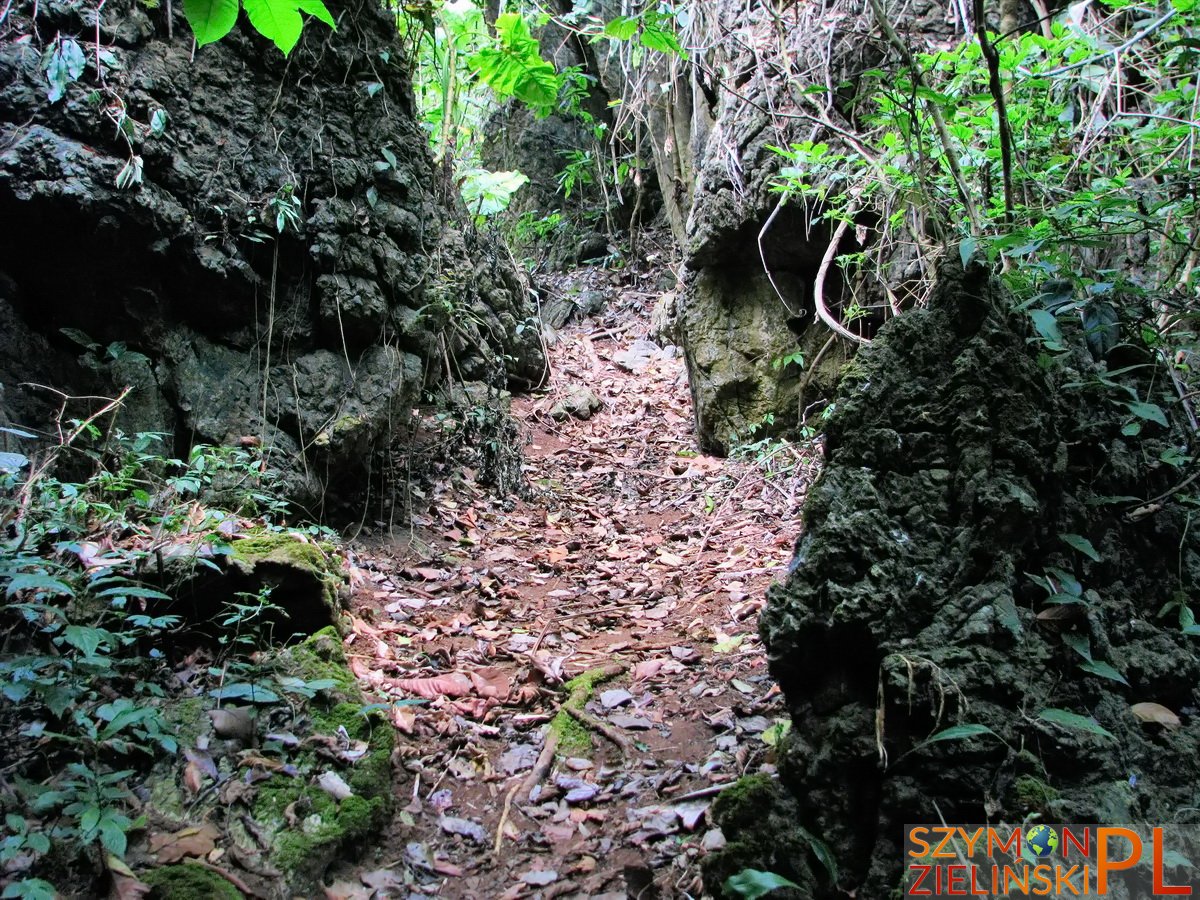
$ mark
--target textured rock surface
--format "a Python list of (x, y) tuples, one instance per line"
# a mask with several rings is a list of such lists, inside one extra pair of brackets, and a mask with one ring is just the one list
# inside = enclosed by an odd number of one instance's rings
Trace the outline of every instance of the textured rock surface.
[[(1147, 423), (1140, 437), (1125, 436), (1128, 393), (1104, 385), (1077, 329), (1067, 356), (1041, 360), (1025, 317), (1006, 312), (982, 270), (945, 272), (929, 309), (899, 317), (852, 364), (827, 431), (825, 470), (810, 494), (791, 576), (772, 592), (761, 625), (772, 673), (785, 692), (795, 725), (781, 760), (782, 781), (799, 802), (798, 824), (831, 847), (841, 867), (841, 889), (872, 897), (886, 897), (898, 886), (904, 822), (1022, 822), (1033, 814), (1061, 822), (1170, 822), (1196, 806), (1199, 660), (1171, 602), (1191, 592), (1200, 577), (1200, 547), (1186, 507), (1169, 497), (1151, 515), (1130, 515), (1141, 499), (1162, 496), (1184, 477), (1178, 469), (1158, 461), (1183, 433)], [(1184, 716), (1178, 731), (1140, 724), (1129, 708), (1137, 702), (1157, 702)], [(1053, 724), (1038, 715), (1049, 708), (1094, 718), (1113, 738)], [(984, 725), (996, 735), (921, 743), (955, 723)], [(1157, 399), (1149, 369), (1141, 380), (1125, 382), (1143, 398)], [(1036, 578), (1079, 600), (1056, 608)], [(1107, 677), (1084, 668), (1084, 653), (1116, 670)], [(1090, 540), (1100, 559), (1074, 549), (1064, 535)], [(786, 870), (802, 874), (812, 859), (794, 861)], [(746, 842), (725, 827), (731, 843)]]
[[(260, 437), (296, 498), (307, 501), (361, 470), (368, 447), (386, 441), (413, 403), (454, 364), (456, 377), (523, 388), (541, 381), (544, 365), (535, 328), (521, 327), (530, 314), (519, 276), (475, 233), (439, 181), (411, 109), (410, 88), (393, 21), (371, 2), (331, 4), (338, 31), (311, 22), (288, 60), (242, 24), (223, 41), (192, 53), (192, 37), (177, 5), (170, 39), (164, 9), (118, 0), (103, 6), (100, 31), (105, 86), (99, 87), (91, 50), (83, 75), (58, 103), (49, 103), (39, 40), (14, 8), (10, 34), (0, 46), (0, 221), (14, 223), (0, 249), (0, 316), (11, 325), (0, 344), (0, 371), (12, 420), (44, 425), (56, 405), (16, 384), (35, 380), (76, 393), (105, 393), (133, 386), (120, 426), (167, 430), (184, 441), (229, 442), (244, 434)], [(91, 9), (54, 1), (38, 5), (38, 35), (91, 35)], [(114, 181), (133, 153), (143, 164), (141, 184), (119, 190)], [(165, 131), (154, 136), (147, 125), (159, 110), (167, 115)], [(129, 116), (129, 143), (113, 129), (119, 115)]]
[[(807, 140), (829, 142), (836, 150), (841, 134), (855, 133), (853, 99), (860, 73), (882, 61), (882, 44), (868, 37), (877, 31), (868, 6), (844, 3), (782, 4), (721, 0), (687, 7), (679, 32), (689, 58), (666, 57), (635, 71), (622, 66), (613, 53), (596, 58), (603, 83), (614, 97), (629, 89), (629, 71), (635, 72), (666, 216), (685, 256), (677, 320), (660, 326), (659, 333), (673, 330), (687, 351), (699, 441), (706, 450), (724, 453), (734, 432), (743, 440), (753, 428), (776, 432), (794, 430), (805, 407), (830, 395), (849, 349), (840, 341), (821, 355), (831, 332), (816, 322), (812, 288), (831, 236), (815, 198), (777, 209), (781, 197), (773, 187), (786, 161), (771, 149)], [(824, 282), (827, 304), (836, 312), (852, 299), (869, 311), (858, 327), (871, 330), (889, 313), (875, 278), (847, 286), (835, 265)], [(927, 36), (944, 37), (956, 28), (954, 8), (920, 1), (905, 6), (895, 25), (919, 42)], [(838, 243), (837, 254), (861, 251), (871, 240), (871, 217), (861, 216), (865, 231), (851, 229)], [(775, 362), (798, 349), (809, 364), (820, 356), (826, 364), (804, 375)], [(600, 15), (608, 18), (628, 12), (617, 0), (601, 0)], [(774, 278), (777, 291), (769, 287), (766, 272)], [(718, 373), (710, 364), (722, 356)]]

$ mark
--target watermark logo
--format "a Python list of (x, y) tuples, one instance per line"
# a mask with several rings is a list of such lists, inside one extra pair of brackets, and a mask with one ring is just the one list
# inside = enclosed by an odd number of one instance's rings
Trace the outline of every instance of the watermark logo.
[(1039, 824), (1034, 826), (1027, 831), (1025, 836), (1027, 845), (1037, 859), (1046, 859), (1058, 848), (1058, 836), (1056, 831), (1048, 825)]
[(971, 897), (1048, 897), (1109, 898), (1200, 897), (1200, 869), (1191, 860), (1200, 861), (1200, 826), (1117, 826), (1038, 823), (1029, 827), (982, 825), (905, 825), (904, 896), (934, 898)]

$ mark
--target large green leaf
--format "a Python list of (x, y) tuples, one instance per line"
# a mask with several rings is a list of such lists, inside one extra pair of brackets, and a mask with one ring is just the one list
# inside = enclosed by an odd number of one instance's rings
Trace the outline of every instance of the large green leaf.
[(1131, 402), (1126, 405), (1131, 413), (1141, 419), (1153, 422), (1165, 428), (1168, 427), (1168, 422), (1162, 409), (1157, 404), (1141, 402)]
[(1110, 664), (1106, 662), (1098, 660), (1090, 660), (1080, 664), (1080, 668), (1089, 673), (1124, 685), (1129, 686), (1128, 682), (1122, 674)]
[(12, 577), (6, 589), (6, 594), (9, 598), (20, 591), (32, 590), (52, 596), (64, 595), (75, 596), (72, 588), (62, 581), (45, 574), (36, 572), (34, 573), (23, 573)]
[(485, 47), (468, 59), (468, 66), (501, 97), (513, 96), (529, 105), (542, 114), (548, 113), (557, 99), (561, 84), (553, 65), (541, 58), (538, 42), (530, 33), (528, 25), (519, 14), (507, 13), (497, 18), (496, 27), (500, 47)]
[(243, 0), (243, 5), (254, 28), (274, 43), (287, 56), (298, 41), (303, 27), (303, 21), (297, 8), (296, 0)]
[(336, 30), (336, 22), (322, 0), (298, 0), (297, 7), (300, 11), (312, 16), (329, 26), (331, 29)]
[(1077, 714), (1066, 710), (1054, 708), (1042, 709), (1038, 714), (1038, 718), (1050, 723), (1073, 730), (1084, 732), (1109, 739), (1115, 740), (1114, 736), (1100, 725), (1094, 718)]
[(722, 887), (730, 895), (748, 900), (758, 900), (775, 890), (782, 888), (792, 888), (799, 889), (798, 885), (788, 879), (774, 873), (751, 869), (745, 869), (727, 879)]
[(217, 41), (230, 32), (236, 23), (239, 9), (238, 0), (184, 0), (183, 5), (185, 16), (194, 33), (198, 45), (202, 46)]
[(603, 31), (603, 36), (620, 41), (630, 40), (638, 31), (638, 19), (634, 17), (618, 16), (607, 23)]
[(1061, 534), (1060, 538), (1071, 547), (1096, 562), (1100, 562), (1101, 558), (1092, 543), (1086, 538), (1077, 534)]
[(921, 746), (949, 740), (963, 740), (973, 737), (985, 735), (996, 736), (994, 731), (985, 725), (973, 723), (948, 727), (921, 742)]
[(671, 31), (655, 24), (647, 23), (644, 28), (641, 35), (641, 43), (649, 49), (658, 51), (667, 54), (682, 54), (682, 48), (676, 35)]

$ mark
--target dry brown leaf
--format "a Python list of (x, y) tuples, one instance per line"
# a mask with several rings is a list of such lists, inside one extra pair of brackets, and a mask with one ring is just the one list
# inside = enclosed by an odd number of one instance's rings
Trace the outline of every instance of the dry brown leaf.
[(1044, 623), (1050, 623), (1067, 621), (1083, 617), (1085, 608), (1080, 604), (1054, 604), (1040, 611), (1035, 618)]
[(397, 892), (402, 890), (405, 885), (404, 875), (391, 869), (379, 869), (368, 872), (360, 873), (360, 879), (363, 885), (381, 893), (380, 896), (391, 896), (390, 892)]
[(434, 871), (439, 874), (450, 877), (458, 877), (462, 875), (464, 870), (459, 866), (452, 863), (447, 860), (435, 859), (432, 866)]
[(631, 673), (634, 681), (646, 680), (653, 677), (659, 673), (666, 662), (667, 661), (663, 659), (642, 660), (634, 666)]
[(511, 680), (509, 672), (499, 667), (487, 667), (472, 671), (469, 676), (476, 693), (485, 698), (495, 698), (503, 701), (509, 696), (511, 689)]
[(391, 721), (396, 728), (405, 734), (412, 735), (415, 729), (416, 715), (415, 707), (410, 705), (402, 706), (393, 705), (391, 709)]
[(111, 874), (112, 882), (108, 896), (109, 900), (140, 900), (149, 894), (153, 887), (139, 880), (131, 868), (123, 861), (111, 854), (106, 854), (105, 864)]
[(331, 885), (322, 887), (326, 900), (371, 900), (376, 894), (375, 889), (355, 884), (345, 880), (340, 880)]
[(1168, 729), (1174, 729), (1180, 727), (1181, 721), (1177, 714), (1163, 705), (1152, 702), (1141, 702), (1130, 706), (1131, 712), (1143, 723), (1159, 724)]
[(286, 764), (279, 760), (262, 756), (255, 753), (249, 753), (242, 756), (240, 760), (240, 765), (244, 766), (257, 767), (265, 769), (269, 771), (278, 771), (284, 768)]
[(493, 698), (471, 698), (451, 701), (450, 708), (466, 718), (477, 719), (485, 719), (490, 711), (499, 707), (499, 702)]
[(160, 864), (171, 864), (189, 857), (195, 858), (204, 857), (214, 849), (219, 833), (215, 826), (207, 824), (185, 828), (171, 834), (155, 833), (150, 836), (150, 849)]
[(188, 791), (193, 794), (199, 793), (203, 785), (203, 775), (197, 765), (190, 761), (185, 765), (184, 776), (184, 784)]
[(473, 687), (471, 680), (465, 673), (450, 673), (445, 675), (426, 678), (401, 679), (395, 683), (397, 688), (426, 699), (437, 699), (441, 697), (463, 697), (472, 693)]
[(422, 567), (411, 570), (416, 576), (427, 581), (439, 581), (447, 579), (451, 576), (447, 570)]

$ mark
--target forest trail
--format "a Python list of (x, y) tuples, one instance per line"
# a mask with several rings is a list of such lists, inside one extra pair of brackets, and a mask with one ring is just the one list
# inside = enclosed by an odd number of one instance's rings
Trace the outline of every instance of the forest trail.
[[(654, 294), (630, 292), (604, 314), (561, 330), (552, 348), (553, 374), (548, 390), (513, 403), (523, 433), (528, 499), (502, 502), (463, 478), (437, 489), (401, 538), (357, 546), (353, 634), (346, 647), (353, 669), (374, 695), (391, 701), (400, 758), (396, 817), (380, 852), (339, 875), (329, 897), (599, 898), (700, 896), (699, 857), (724, 841), (705, 815), (720, 786), (773, 764), (772, 747), (786, 720), (782, 699), (768, 677), (755, 623), (769, 582), (785, 573), (804, 489), (817, 469), (815, 459), (788, 446), (741, 462), (696, 455), (684, 362), (676, 348), (653, 351), (644, 341)], [(552, 407), (581, 387), (593, 390), (603, 405), (588, 420), (552, 418)], [(550, 723), (572, 696), (583, 715)], [(571, 680), (598, 669), (604, 675), (592, 685)], [(545, 752), (550, 733), (560, 739), (553, 759)]]

